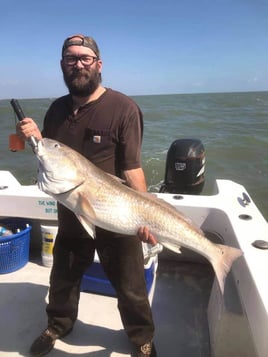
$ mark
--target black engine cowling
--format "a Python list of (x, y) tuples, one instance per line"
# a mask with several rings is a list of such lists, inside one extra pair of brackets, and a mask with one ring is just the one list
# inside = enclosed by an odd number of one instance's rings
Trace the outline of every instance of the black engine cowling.
[(173, 142), (168, 150), (166, 164), (165, 179), (160, 189), (160, 192), (187, 194), (200, 194), (204, 186), (205, 180), (205, 150), (202, 142), (198, 139), (178, 139)]

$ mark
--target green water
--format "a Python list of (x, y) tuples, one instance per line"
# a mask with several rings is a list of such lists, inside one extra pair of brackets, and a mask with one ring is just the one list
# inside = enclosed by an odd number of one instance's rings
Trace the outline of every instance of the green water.
[[(166, 156), (168, 148), (173, 141), (180, 138), (198, 138), (203, 142), (206, 152), (206, 180), (204, 194), (211, 194), (215, 178), (228, 179), (243, 184), (267, 220), (268, 218), (267, 182), (268, 176), (268, 92), (250, 92), (248, 93), (229, 93), (141, 96), (133, 97), (140, 106), (144, 114), (143, 166), (145, 171), (148, 186), (151, 191), (157, 191), (164, 177)], [(0, 118), (1, 122), (0, 141), (0, 154), (1, 170), (10, 170), (22, 184), (30, 184), (36, 179), (36, 159), (28, 146), (23, 152), (11, 153), (8, 148), (8, 134), (15, 132), (15, 116), (8, 100), (0, 100)], [(41, 128), (44, 115), (53, 99), (43, 99), (20, 100), (24, 113), (36, 120)]]

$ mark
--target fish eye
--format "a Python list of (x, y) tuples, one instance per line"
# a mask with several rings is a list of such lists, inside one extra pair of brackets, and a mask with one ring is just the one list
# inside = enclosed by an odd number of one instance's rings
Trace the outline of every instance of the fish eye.
[(54, 148), (57, 148), (61, 146), (57, 143), (55, 143), (54, 146)]

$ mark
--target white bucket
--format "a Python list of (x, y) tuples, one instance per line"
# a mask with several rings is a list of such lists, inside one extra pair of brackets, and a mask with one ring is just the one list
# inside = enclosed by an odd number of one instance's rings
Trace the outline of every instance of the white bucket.
[(53, 263), (53, 250), (55, 239), (57, 234), (58, 228), (57, 226), (50, 226), (40, 225), (42, 236), (42, 253), (41, 253), (43, 265), (47, 267), (51, 267)]

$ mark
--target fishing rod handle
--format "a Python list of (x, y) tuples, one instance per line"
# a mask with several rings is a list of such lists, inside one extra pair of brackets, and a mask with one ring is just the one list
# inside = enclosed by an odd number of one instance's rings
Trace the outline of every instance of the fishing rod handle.
[[(20, 121), (26, 117), (24, 114), (22, 109), (18, 101), (19, 100), (13, 99), (10, 102), (19, 120)], [(29, 137), (27, 141), (32, 148), (34, 152), (37, 145), (37, 140), (34, 136), (30, 136), (32, 137)]]
[(20, 121), (25, 118), (25, 116), (21, 107), (18, 101), (19, 100), (14, 99), (13, 98), (10, 102), (17, 116), (17, 117), (19, 120)]

